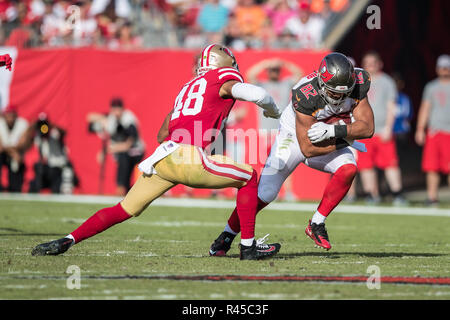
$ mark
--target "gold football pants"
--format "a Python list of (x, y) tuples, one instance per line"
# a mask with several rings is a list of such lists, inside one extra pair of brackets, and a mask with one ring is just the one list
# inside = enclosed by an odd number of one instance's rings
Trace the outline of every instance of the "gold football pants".
[(151, 202), (176, 185), (181, 184), (195, 188), (200, 188), (219, 189), (229, 187), (234, 187), (239, 188), (243, 186), (251, 179), (253, 172), (253, 168), (249, 165), (236, 163), (231, 158), (221, 155), (207, 156), (201, 148), (192, 145), (180, 144), (179, 148), (155, 164), (154, 167), (157, 173), (150, 175), (142, 174), (127, 194), (121, 204), (124, 210), (132, 216), (137, 216), (145, 210)]

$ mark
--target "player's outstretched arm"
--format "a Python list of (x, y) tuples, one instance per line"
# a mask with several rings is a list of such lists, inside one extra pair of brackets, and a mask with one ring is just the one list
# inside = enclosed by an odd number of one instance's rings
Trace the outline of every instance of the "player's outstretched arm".
[(254, 85), (233, 80), (225, 82), (220, 88), (219, 95), (223, 98), (233, 98), (238, 100), (252, 102), (256, 104), (264, 110), (263, 114), (267, 117), (278, 119), (281, 115), (281, 114), (273, 99), (264, 88)]
[(308, 158), (322, 155), (327, 154), (341, 148), (348, 146), (348, 143), (339, 139), (332, 138), (318, 143), (312, 143), (308, 135), (308, 130), (314, 123), (318, 123), (316, 119), (312, 116), (308, 115), (295, 111), (296, 115), (296, 133), (299, 145), (302, 152), (304, 156)]

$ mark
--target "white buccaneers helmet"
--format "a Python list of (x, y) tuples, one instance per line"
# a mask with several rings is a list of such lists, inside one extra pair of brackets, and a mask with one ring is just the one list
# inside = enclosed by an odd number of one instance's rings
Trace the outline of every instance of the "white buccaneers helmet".
[(202, 75), (208, 71), (219, 68), (224, 67), (232, 67), (239, 71), (235, 56), (233, 54), (229, 49), (224, 46), (216, 44), (211, 44), (204, 48), (198, 61), (197, 75)]

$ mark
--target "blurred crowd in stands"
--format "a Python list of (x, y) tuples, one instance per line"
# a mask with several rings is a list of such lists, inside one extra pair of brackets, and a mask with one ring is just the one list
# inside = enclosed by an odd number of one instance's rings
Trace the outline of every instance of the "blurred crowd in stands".
[(78, 0), (0, 0), (0, 45), (4, 45), (20, 47), (91, 46), (122, 50), (155, 47), (175, 47), (198, 48), (212, 42), (222, 43), (236, 50), (248, 48), (279, 48), (312, 49), (321, 47), (326, 26), (332, 20), (348, 10), (353, 1), (347, 0), (204, 0), (200, 1), (188, 0)]

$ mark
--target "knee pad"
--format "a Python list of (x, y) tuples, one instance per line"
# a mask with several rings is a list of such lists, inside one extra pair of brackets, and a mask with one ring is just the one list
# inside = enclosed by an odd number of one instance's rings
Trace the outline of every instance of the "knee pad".
[(262, 184), (260, 183), (258, 187), (258, 198), (264, 202), (269, 203), (275, 200), (277, 196), (280, 189), (275, 185), (270, 183), (266, 183)]

